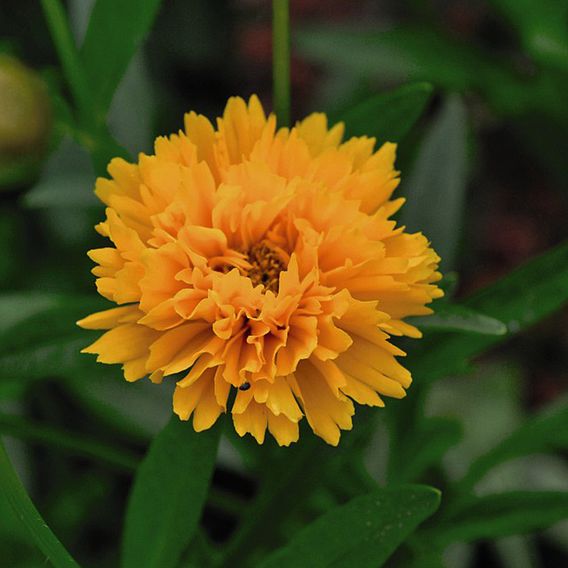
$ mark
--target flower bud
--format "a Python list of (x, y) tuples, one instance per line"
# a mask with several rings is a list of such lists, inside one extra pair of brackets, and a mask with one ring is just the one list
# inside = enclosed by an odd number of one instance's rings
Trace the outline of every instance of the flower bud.
[(15, 58), (4, 54), (0, 54), (0, 163), (6, 164), (14, 160), (39, 154), (44, 150), (49, 132), (50, 120), (50, 106), (46, 86), (37, 73), (25, 66)]

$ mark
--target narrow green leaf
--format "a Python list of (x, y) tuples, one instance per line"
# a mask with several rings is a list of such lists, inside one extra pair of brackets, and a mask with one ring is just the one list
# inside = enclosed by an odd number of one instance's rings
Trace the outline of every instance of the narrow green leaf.
[(432, 466), (438, 464), (449, 448), (457, 444), (461, 439), (463, 434), (461, 424), (456, 420), (440, 417), (426, 418), (405, 446), (403, 451), (399, 453), (391, 453), (391, 460), (396, 456), (396, 463), (389, 463), (389, 483), (395, 483), (400, 484), (418, 481), (420, 476)]
[(292, 538), (288, 545), (272, 554), (260, 564), (260, 568), (339, 568), (343, 567), (374, 568), (380, 567), (416, 527), (437, 510), (440, 502), (440, 494), (436, 489), (424, 486), (402, 486), (395, 488), (385, 488), (353, 499), (345, 505), (339, 506), (321, 517)]
[(507, 334), (507, 326), (502, 322), (496, 319), (480, 313), (468, 307), (461, 305), (440, 302), (435, 305), (435, 312), (432, 316), (409, 318), (409, 322), (421, 329), (437, 331), (447, 331), (473, 333), (485, 335), (501, 336)]
[(458, 484), (462, 492), (470, 490), (494, 467), (509, 460), (536, 453), (568, 449), (568, 408), (563, 404), (556, 411), (539, 414), (527, 422), (499, 444), (474, 462), (465, 476)]
[(425, 338), (411, 356), (408, 366), (419, 380), (424, 383), (465, 370), (467, 360), (513, 334), (521, 331), (558, 309), (568, 301), (568, 241), (533, 259), (493, 284), (467, 299), (464, 303), (466, 307), (499, 320), (507, 326), (508, 334), (503, 336), (479, 335), (436, 334), (436, 337)]
[(65, 77), (75, 100), (76, 105), (86, 125), (92, 124), (92, 97), (89, 83), (80, 60), (76, 45), (69, 24), (68, 17), (60, 0), (41, 0), (42, 6), (50, 32), (60, 60)]
[(98, 112), (104, 117), (111, 102), (114, 93), (132, 58), (150, 29), (158, 11), (160, 0), (146, 0), (142, 3), (138, 0), (97, 0), (92, 10), (88, 28), (80, 54), (94, 90), (94, 97), (98, 105)]
[(89, 438), (82, 434), (77, 434), (63, 430), (44, 424), (35, 424), (29, 419), (0, 413), (0, 433), (33, 442), (45, 444), (60, 450), (66, 451), (74, 455), (81, 455), (104, 463), (121, 471), (131, 472), (137, 468), (139, 458), (129, 452), (112, 446), (104, 442)]
[(221, 428), (220, 424), (204, 432), (196, 433), (190, 423), (180, 421), (177, 417), (172, 417), (170, 421), (154, 440), (136, 476), (129, 500), (126, 517), (122, 562), (123, 568), (172, 568), (176, 566), (184, 549), (191, 540), (199, 521), (214, 468)]
[(345, 109), (330, 116), (330, 123), (341, 121), (345, 122), (346, 132), (346, 138), (353, 136), (370, 136), (376, 138), (378, 145), (388, 141), (395, 142), (401, 141), (421, 115), (430, 99), (433, 89), (429, 83), (415, 83), (387, 92), (376, 95), (360, 103)]
[(451, 515), (445, 518), (444, 522), (420, 535), (420, 540), (433, 543), (439, 546), (446, 546), (456, 541), (465, 542), (486, 538), (493, 539), (500, 537), (527, 533), (546, 528), (557, 522), (568, 518), (568, 492), (545, 492), (510, 492), (483, 496), (474, 498)]
[(537, 82), (530, 82), (519, 76), (505, 63), (496, 58), (494, 53), (485, 52), (471, 43), (459, 41), (444, 34), (438, 29), (429, 29), (425, 27), (403, 27), (381, 31), (369, 26), (320, 25), (305, 27), (295, 32), (295, 50), (309, 60), (329, 66), (337, 73), (344, 73), (365, 79), (377, 79), (392, 83), (412, 81), (426, 81), (452, 92), (482, 91), (493, 107), (501, 112), (520, 113), (535, 104), (545, 105), (549, 102), (540, 100), (541, 88)]
[(79, 566), (50, 529), (33, 504), (12, 466), (0, 438), (0, 497), (9, 503), (15, 515), (25, 525), (36, 545), (46, 556), (55, 568), (78, 568)]
[(452, 269), (460, 236), (467, 178), (467, 162), (466, 143), (467, 131), (465, 107), (458, 96), (450, 96), (423, 141), (413, 170), (403, 186), (404, 194), (408, 199), (402, 211), (401, 221), (411, 232), (421, 231), (431, 240), (435, 249), (441, 257), (442, 270)]

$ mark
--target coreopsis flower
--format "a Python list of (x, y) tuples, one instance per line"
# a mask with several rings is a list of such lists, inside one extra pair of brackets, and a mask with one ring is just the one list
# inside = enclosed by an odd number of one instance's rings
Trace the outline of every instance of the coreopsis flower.
[(288, 445), (299, 438), (299, 423), (304, 417), (315, 433), (330, 444), (338, 445), (341, 430), (350, 430), (356, 403), (384, 407), (383, 397), (403, 398), (412, 374), (396, 360), (405, 354), (390, 342), (392, 336), (420, 337), (420, 332), (403, 318), (432, 312), (426, 305), (443, 294), (437, 287), (439, 258), (421, 233), (409, 234), (390, 219), (405, 200), (390, 198), (400, 179), (394, 167), (396, 145), (387, 142), (375, 151), (375, 139), (361, 136), (342, 143), (343, 124), (328, 128), (325, 114), (313, 114), (291, 129), (277, 127), (274, 115), (266, 116), (256, 96), (248, 101), (231, 97), (215, 129), (208, 119), (192, 112), (185, 116), (185, 131), (155, 140), (155, 155), (141, 155), (136, 165), (114, 158), (107, 169), (112, 179), (97, 179), (96, 194), (107, 205), (106, 220), (96, 227), (112, 246), (91, 251), (99, 294), (120, 306), (96, 313), (78, 322), (84, 328), (109, 330), (85, 350), (103, 363), (121, 364), (127, 382), (148, 376), (155, 384), (174, 376), (176, 383), (172, 409), (183, 421), (193, 416), (193, 427), (198, 431), (210, 428), (222, 413), (230, 411), (237, 434), (250, 433), (262, 444), (267, 428), (280, 445)]

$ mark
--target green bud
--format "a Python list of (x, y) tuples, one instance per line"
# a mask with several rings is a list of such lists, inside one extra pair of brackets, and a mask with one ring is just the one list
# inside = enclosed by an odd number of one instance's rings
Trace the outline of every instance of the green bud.
[(24, 65), (12, 56), (0, 53), (0, 186), (9, 186), (26, 180), (45, 151), (49, 134), (51, 121), (50, 103), (46, 86), (38, 74)]

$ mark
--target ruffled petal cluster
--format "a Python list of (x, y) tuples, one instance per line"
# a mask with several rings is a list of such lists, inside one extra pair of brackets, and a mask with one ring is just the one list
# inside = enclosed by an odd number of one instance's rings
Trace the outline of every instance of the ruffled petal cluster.
[(96, 194), (107, 205), (106, 218), (96, 229), (110, 241), (107, 247), (90, 251), (99, 293), (118, 306), (79, 321), (83, 328), (108, 330), (84, 352), (96, 354), (101, 363), (121, 364), (127, 381), (149, 377), (155, 384), (172, 377), (176, 382), (172, 408), (183, 421), (192, 417), (195, 430), (209, 429), (222, 413), (230, 412), (236, 430), (241, 436), (249, 432), (262, 444), (267, 429), (282, 446), (298, 440), (300, 421), (305, 418), (315, 433), (330, 444), (338, 444), (341, 431), (351, 429), (355, 403), (383, 407), (383, 397), (403, 398), (412, 376), (396, 359), (405, 354), (390, 342), (391, 336), (421, 337), (418, 330), (404, 321), (406, 317), (432, 313), (426, 305), (442, 294), (437, 286), (439, 258), (421, 233), (408, 234), (390, 218), (404, 202), (390, 197), (400, 181), (394, 166), (396, 145), (387, 142), (375, 150), (375, 139), (363, 137), (342, 142), (343, 125), (328, 126), (325, 114), (313, 114), (291, 129), (277, 129), (274, 115), (266, 116), (257, 97), (248, 101), (231, 97), (215, 128), (204, 116), (187, 113), (183, 132), (155, 140), (155, 155), (141, 155), (135, 165), (115, 158), (108, 167), (110, 179), (97, 179)]

